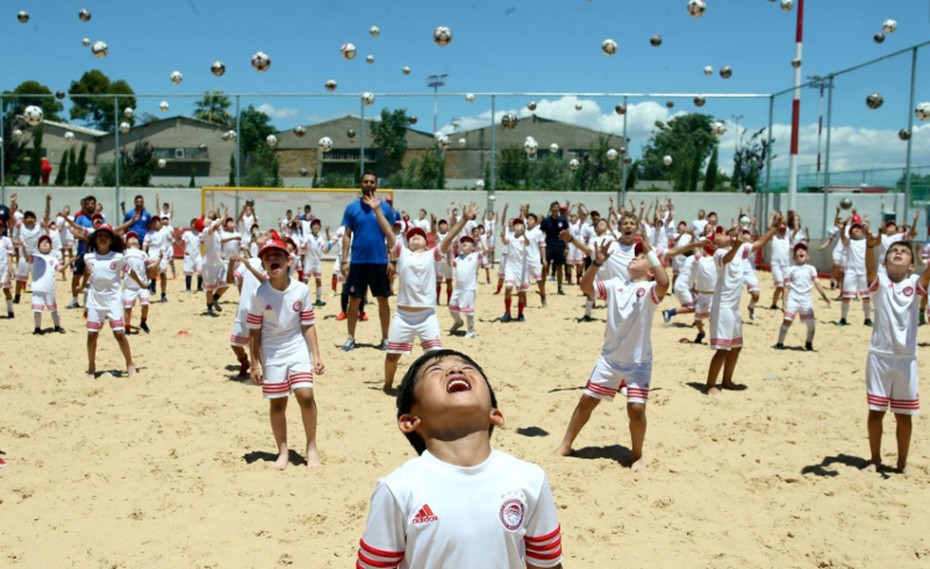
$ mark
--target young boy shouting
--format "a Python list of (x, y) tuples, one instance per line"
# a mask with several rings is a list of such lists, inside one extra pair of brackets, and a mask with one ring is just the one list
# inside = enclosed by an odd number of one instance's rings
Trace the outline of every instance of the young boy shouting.
[(397, 424), (419, 455), (380, 480), (373, 494), (366, 528), (359, 547), (357, 569), (452, 567), (456, 568), (505, 567), (510, 569), (561, 568), (562, 549), (560, 527), (546, 474), (540, 467), (491, 448), (490, 437), (495, 426), (503, 426), (504, 419), (483, 369), (468, 356), (449, 349), (424, 354), (408, 370), (397, 393)]
[(313, 376), (323, 374), (324, 366), (320, 353), (312, 304), (307, 286), (289, 276), (289, 255), (286, 245), (278, 240), (268, 240), (258, 252), (269, 279), (259, 285), (253, 296), (247, 318), (247, 326), (250, 332), (251, 377), (253, 382), (262, 386), (263, 395), (270, 401), (270, 419), (278, 455), (273, 467), (281, 471), (286, 467), (289, 459), (287, 440), (286, 408), (289, 394), (293, 392), (300, 406), (307, 441), (306, 458), (309, 468), (321, 466), (316, 444), (317, 411), (313, 390)]
[(808, 262), (809, 258), (807, 244), (800, 242), (794, 246), (793, 255), (794, 265), (788, 269), (785, 275), (785, 288), (782, 307), (784, 315), (783, 322), (779, 330), (778, 339), (775, 349), (783, 349), (788, 330), (797, 314), (807, 327), (807, 333), (804, 350), (813, 351), (813, 339), (815, 331), (816, 322), (811, 301), (811, 292), (815, 287), (829, 307), (830, 302), (825, 291), (819, 282), (816, 268)]

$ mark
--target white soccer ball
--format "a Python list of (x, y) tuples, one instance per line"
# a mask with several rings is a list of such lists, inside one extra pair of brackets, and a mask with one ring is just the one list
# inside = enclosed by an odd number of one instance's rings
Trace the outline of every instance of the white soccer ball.
[(434, 139), (434, 140), (438, 141), (444, 136), (446, 136), (441, 131), (437, 131), (433, 133)]
[(451, 29), (445, 26), (439, 26), (434, 30), (433, 34), (433, 38), (436, 44), (440, 46), (445, 46), (449, 44), (452, 40), (453, 35)]
[(485, 183), (483, 179), (479, 179), (475, 181), (475, 189), (479, 191), (484, 190), (485, 187)]
[(467, 140), (464, 138), (460, 138), (459, 137), (458, 142), (459, 147), (465, 147), (467, 144)]
[(356, 131), (353, 129), (349, 128), (346, 132), (346, 136), (350, 139), (354, 139), (356, 135)]
[(704, 0), (689, 0), (687, 7), (688, 12), (691, 16), (696, 17), (701, 17), (705, 13), (706, 9), (706, 4)]
[(659, 47), (662, 43), (662, 37), (657, 34), (650, 37), (650, 44), (654, 47)]
[(704, 75), (709, 76), (713, 75), (714, 71), (713, 67), (709, 65), (703, 68), (703, 71)]
[(616, 149), (612, 148), (611, 148), (606, 152), (606, 156), (608, 160), (614, 161), (618, 159), (620, 154)]
[(622, 103), (616, 104), (614, 109), (616, 114), (620, 115), (624, 115), (626, 113), (627, 109), (626, 105)]
[(183, 79), (183, 74), (179, 71), (173, 71), (170, 75), (170, 81), (176, 85), (182, 83)]
[(666, 154), (663, 158), (663, 162), (665, 166), (669, 166), (672, 164), (673, 160), (671, 156), (667, 155)]
[(793, 0), (781, 0), (780, 2), (780, 6), (781, 10), (785, 12), (789, 12), (793, 8), (794, 2)]
[(363, 105), (368, 106), (374, 104), (375, 100), (375, 95), (370, 92), (363, 92), (361, 99)]
[(131, 126), (129, 122), (121, 122), (119, 126), (119, 129), (121, 133), (125, 134), (131, 131)]
[(331, 151), (333, 147), (333, 142), (331, 138), (325, 136), (318, 140), (319, 147), (322, 152), (326, 153)]
[(535, 111), (537, 107), (537, 103), (534, 101), (530, 101), (527, 105), (528, 110), (533, 111)]
[(18, 140), (22, 138), (24, 134), (23, 131), (17, 128), (12, 131), (11, 136), (14, 141)]
[(91, 14), (89, 10), (85, 9), (81, 9), (79, 12), (79, 19), (84, 22), (88, 22), (91, 18)]
[(294, 127), (293, 132), (295, 136), (299, 138), (302, 137), (306, 134), (306, 130), (304, 126), (300, 125), (298, 125)]
[(874, 110), (880, 108), (883, 104), (883, 97), (880, 93), (874, 92), (868, 95), (866, 99), (866, 103), (869, 108)]
[(558, 152), (560, 148), (558, 144), (557, 143), (554, 143), (550, 144), (550, 153), (554, 154)]
[(167, 164), (167, 160), (163, 158), (160, 158), (157, 162), (158, 167), (161, 168), (165, 168)]
[(501, 123), (502, 127), (506, 129), (513, 129), (517, 125), (518, 121), (517, 116), (513, 113), (507, 113), (502, 116)]
[(91, 50), (94, 56), (98, 58), (105, 58), (108, 54), (108, 47), (106, 43), (102, 41), (97, 41), (92, 44)]
[(198, 150), (201, 152), (207, 152), (208, 148), (207, 144), (203, 143), (202, 142), (199, 146), (198, 144)]
[(218, 60), (211, 63), (211, 70), (212, 74), (218, 77), (224, 75), (226, 71), (226, 66), (222, 61)]
[(344, 43), (340, 48), (341, 54), (345, 59), (350, 60), (354, 58), (357, 52), (355, 44), (350, 43)]
[(132, 118), (134, 115), (134, 109), (131, 107), (125, 107), (123, 113), (125, 118)]
[(925, 101), (918, 104), (915, 109), (915, 117), (922, 122), (930, 119), (930, 101)]
[(222, 136), (223, 140), (228, 141), (235, 141), (237, 138), (237, 132), (234, 130), (229, 130), (222, 134)]
[(166, 101), (161, 101), (159, 104), (159, 109), (163, 112), (167, 112), (170, 108), (170, 104)]
[(273, 147), (277, 145), (278, 141), (277, 135), (271, 134), (265, 138), (267, 144), (271, 147)]
[(726, 132), (726, 122), (718, 120), (714, 122), (711, 128), (714, 136), (718, 138), (722, 137)]
[(39, 107), (34, 105), (28, 105), (23, 112), (23, 118), (28, 126), (34, 127), (40, 124), (44, 118), (43, 110)]
[(791, 62), (791, 66), (796, 69), (802, 66), (802, 60), (799, 58), (793, 58)]
[(378, 26), (374, 25), (372, 26), (371, 26), (369, 30), (369, 34), (373, 37), (378, 37), (380, 33), (380, 29)]
[(527, 137), (524, 142), (524, 149), (527, 155), (531, 156), (536, 154), (538, 149), (538, 144), (536, 140), (532, 137)]
[(336, 90), (337, 88), (337, 81), (333, 79), (328, 79), (324, 84), (325, 89), (328, 91), (332, 92)]
[(408, 117), (408, 122), (411, 126), (417, 124), (418, 120), (418, 119), (416, 115), (412, 115)]
[(451, 142), (450, 138), (446, 135), (442, 135), (437, 141), (437, 145), (440, 149), (445, 150), (450, 146)]
[(608, 38), (603, 41), (601, 46), (602, 52), (606, 55), (611, 56), (615, 54), (618, 46), (616, 41), (612, 39)]
[(19, 13), (18, 11), (18, 18), (19, 22), (23, 23), (27, 23), (29, 21), (30, 17), (28, 12), (24, 11), (20, 11)]
[(704, 97), (702, 96), (695, 96), (693, 100), (695, 106), (699, 107), (703, 107), (705, 103), (706, 102)]
[(309, 169), (305, 167), (301, 167), (299, 172), (301, 176), (307, 176), (309, 173)]
[(374, 63), (375, 59), (376, 58), (372, 55), (370, 54), (366, 56), (366, 61), (369, 65), (370, 64)]
[(583, 105), (580, 103), (576, 103), (574, 106), (574, 107), (576, 111), (580, 111), (583, 110)]
[(885, 34), (882, 32), (877, 32), (873, 37), (873, 41), (877, 44), (882, 44), (885, 40)]
[(842, 199), (839, 204), (842, 209), (847, 210), (851, 208), (853, 204), (853, 203), (852, 199), (847, 197)]
[(896, 20), (892, 19), (888, 19), (884, 21), (882, 26), (883, 30), (886, 34), (890, 34), (894, 33), (897, 29), (898, 24), (897, 24)]
[(911, 133), (909, 129), (905, 128), (899, 130), (898, 136), (900, 140), (905, 141), (909, 140), (911, 137)]
[(257, 51), (252, 57), (251, 62), (252, 66), (256, 71), (263, 72), (267, 71), (270, 67), (271, 63), (271, 59), (267, 53), (261, 51)]
[(729, 66), (725, 66), (720, 69), (720, 76), (725, 79), (729, 79), (732, 75), (732, 68)]
[(571, 171), (575, 171), (579, 168), (580, 164), (579, 160), (575, 158), (572, 158), (568, 163), (569, 168)]
[(59, 90), (57, 91), (56, 92), (56, 98), (63, 100), (67, 96), (65, 92), (63, 90)]
[(88, 38), (83, 38), (82, 41), (82, 45), (85, 47), (87, 47), (91, 45), (91, 40)]
[(673, 100), (667, 100), (665, 106), (670, 109), (674, 107), (675, 104)]
[(405, 75), (409, 75), (411, 71), (411, 68), (408, 66), (404, 66), (402, 69), (402, 73)]
[(465, 95), (465, 98), (466, 102), (471, 103), (474, 101), (475, 97), (475, 95), (471, 93), (469, 93)]
[(70, 131), (66, 131), (68, 132), (65, 132), (64, 137), (66, 140), (73, 140), (75, 137), (74, 133)]

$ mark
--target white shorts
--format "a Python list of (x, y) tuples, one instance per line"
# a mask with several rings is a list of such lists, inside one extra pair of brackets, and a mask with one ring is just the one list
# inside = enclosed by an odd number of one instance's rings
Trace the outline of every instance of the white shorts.
[(88, 333), (98, 333), (102, 330), (104, 320), (108, 320), (111, 330), (115, 333), (120, 332), (124, 332), (125, 329), (123, 317), (123, 307), (117, 303), (107, 308), (103, 308), (87, 307), (87, 322), (86, 324)]
[(759, 282), (755, 270), (748, 270), (744, 267), (743, 274), (743, 283), (747, 286), (747, 291), (751, 293), (760, 291)]
[(250, 332), (246, 325), (245, 319), (241, 320), (237, 318), (234, 322), (232, 332), (230, 338), (230, 346), (239, 347), (247, 348), (249, 345)]
[(8, 270), (4, 270), (0, 275), (0, 289), (10, 289), (12, 286)]
[(58, 308), (54, 292), (40, 292), (32, 291), (32, 310), (36, 313), (41, 313), (45, 307), (51, 312), (57, 311)]
[(498, 273), (497, 275), (499, 279), (505, 279), (505, 268), (507, 264), (507, 257), (505, 253), (501, 258), (498, 263)]
[(32, 271), (32, 263), (28, 263), (25, 258), (25, 256), (20, 256), (17, 265), (15, 273), (15, 281), (23, 283), (27, 282), (28, 278)]
[(919, 391), (917, 357), (903, 358), (890, 357), (874, 353), (870, 351), (867, 357), (866, 376), (868, 409), (885, 412), (889, 407), (893, 413), (899, 414), (914, 415), (919, 413)]
[(784, 261), (772, 260), (771, 265), (771, 272), (775, 287), (780, 288), (784, 286), (784, 275), (788, 268), (788, 262)]
[(521, 265), (514, 266), (511, 262), (504, 267), (504, 274), (505, 284), (507, 288), (515, 287), (519, 293), (529, 290), (529, 271)]
[(612, 401), (620, 388), (626, 387), (627, 402), (645, 404), (648, 398), (652, 368), (651, 364), (642, 364), (630, 367), (615, 366), (602, 356), (600, 356), (594, 366), (584, 389), (584, 394), (597, 399)]
[(163, 257), (159, 259), (158, 252), (152, 253), (151, 251), (148, 258), (146, 262), (146, 268), (150, 270), (157, 267), (159, 274), (164, 273), (168, 266), (168, 261), (167, 257)]
[(864, 300), (869, 296), (867, 278), (865, 274), (854, 270), (847, 270), (844, 274), (842, 286), (842, 299), (854, 299), (858, 293)]
[(202, 268), (203, 284), (203, 289), (208, 291), (220, 288), (220, 282), (225, 275), (222, 264), (211, 264), (205, 263)]
[(183, 270), (184, 274), (188, 276), (201, 274), (203, 267), (203, 258), (200, 256), (196, 257), (186, 256), (184, 258), (184, 266)]
[[(675, 295), (682, 308), (694, 308), (695, 304), (693, 293), (690, 288), (686, 286), (676, 287), (674, 289)], [(709, 315), (709, 307), (708, 309), (708, 317)]]
[(832, 259), (833, 265), (838, 267), (842, 269), (844, 266), (844, 255), (842, 251), (833, 250)]
[(706, 293), (698, 292), (695, 304), (695, 320), (706, 320), (710, 319), (713, 306), (713, 293)]
[(579, 265), (583, 264), (583, 255), (580, 249), (579, 249), (573, 245), (569, 245), (566, 257), (566, 263), (570, 265)]
[(64, 239), (61, 244), (62, 250), (68, 249), (72, 249), (75, 245), (75, 241), (72, 237), (68, 239)]
[(322, 274), (322, 265), (320, 259), (306, 259), (303, 264), (303, 274), (305, 278), (312, 276), (316, 278), (320, 278)]
[(262, 391), (265, 398), (270, 399), (287, 397), (297, 389), (305, 388), (310, 389), (314, 388), (312, 362), (308, 360), (288, 364), (268, 365), (263, 365), (263, 376)]
[(453, 274), (453, 270), (451, 265), (445, 261), (441, 261), (435, 263), (436, 280), (448, 280), (452, 279)]
[(743, 346), (742, 323), (741, 315), (738, 308), (727, 308), (721, 309), (716, 307), (711, 313), (710, 326), (710, 347), (715, 350), (728, 350), (741, 348)]
[(800, 315), (800, 319), (803, 321), (812, 320), (815, 318), (814, 311), (809, 298), (800, 300), (792, 298), (789, 296), (785, 303), (784, 320), (787, 321), (793, 321), (796, 315)]
[(452, 296), (449, 302), (448, 309), (452, 312), (460, 312), (466, 314), (474, 314), (474, 309), (476, 294), (475, 290), (470, 290), (454, 289)]
[(137, 299), (141, 306), (148, 306), (150, 302), (149, 290), (144, 288), (138, 289), (132, 289), (124, 287), (122, 295), (124, 309), (131, 309), (135, 306)]
[(543, 280), (542, 270), (542, 266), (541, 262), (537, 261), (527, 261), (527, 267), (528, 279), (530, 282), (537, 283)]
[(434, 309), (430, 308), (422, 311), (409, 311), (398, 308), (393, 316), (387, 341), (387, 354), (411, 354), (415, 338), (419, 335), (421, 348), (424, 352), (441, 349), (440, 331), (437, 317)]

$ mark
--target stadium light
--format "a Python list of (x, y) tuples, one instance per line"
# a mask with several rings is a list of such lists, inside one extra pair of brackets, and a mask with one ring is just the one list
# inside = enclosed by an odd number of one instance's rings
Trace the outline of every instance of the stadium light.
[(448, 76), (448, 74), (435, 74), (428, 77), (427, 86), (434, 89), (434, 119), (433, 132), (438, 131), (438, 88), (444, 86), (445, 86), (445, 80)]

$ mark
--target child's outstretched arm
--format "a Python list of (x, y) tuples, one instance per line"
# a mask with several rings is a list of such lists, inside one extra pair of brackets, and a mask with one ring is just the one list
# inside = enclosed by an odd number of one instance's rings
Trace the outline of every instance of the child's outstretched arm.
[(914, 211), (912, 218), (912, 222), (909, 229), (907, 233), (908, 240), (912, 240), (916, 238), (917, 234), (917, 224), (919, 217), (919, 211)]
[(447, 234), (440, 244), (440, 249), (441, 253), (446, 254), (451, 248), (455, 238), (469, 220), (474, 219), (477, 215), (477, 206), (475, 202), (471, 202), (467, 206), (463, 206), (463, 210), (462, 214)]
[(381, 230), (385, 237), (388, 250), (393, 250), (395, 246), (396, 240), (391, 223), (387, 219), (380, 207), (382, 201), (373, 194), (363, 196), (362, 201), (374, 211)]
[(590, 297), (595, 294), (594, 284), (598, 270), (611, 255), (609, 251), (610, 242), (604, 242), (593, 251), (592, 261), (591, 265), (587, 268), (582, 278), (581, 285), (581, 291), (586, 295)]
[(777, 230), (780, 220), (780, 216), (776, 213), (772, 213), (769, 229), (752, 245), (752, 252), (755, 252), (761, 249), (774, 235)]
[(52, 196), (51, 194), (47, 194), (46, 198), (44, 215), (43, 222), (43, 226), (47, 227), (50, 221), (51, 208)]
[(877, 277), (877, 263), (874, 249), (880, 245), (881, 239), (879, 235), (874, 235), (870, 232), (866, 234), (866, 244), (867, 246), (865, 256), (867, 286), (871, 288)]
[(561, 230), (559, 236), (566, 244), (573, 245), (585, 254), (585, 256), (593, 258), (592, 249), (587, 245), (572, 235), (570, 231), (566, 230)]
[(655, 279), (656, 285), (655, 294), (660, 301), (664, 297), (669, 287), (670, 281), (667, 271), (656, 254), (652, 249), (647, 239), (643, 238), (641, 242), (643, 250), (646, 255), (652, 269)]

